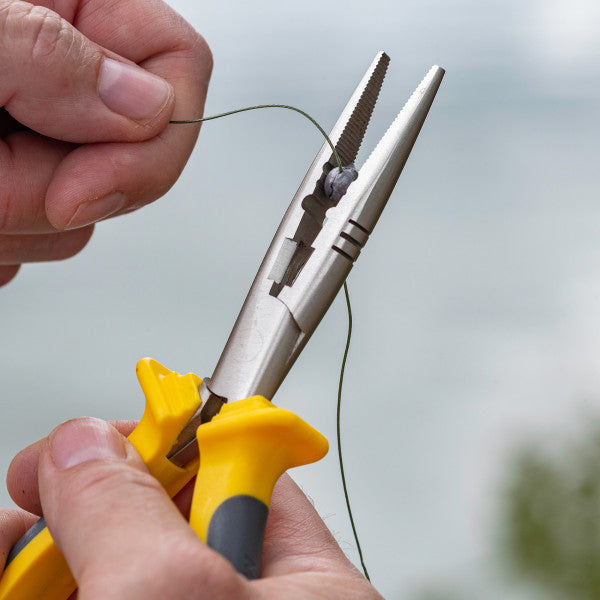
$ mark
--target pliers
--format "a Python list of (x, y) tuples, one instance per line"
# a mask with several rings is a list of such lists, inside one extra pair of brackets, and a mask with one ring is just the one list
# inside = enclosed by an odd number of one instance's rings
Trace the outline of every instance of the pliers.
[[(344, 168), (340, 175), (331, 147), (324, 143), (307, 172), (266, 253), (212, 376), (202, 379), (193, 374), (178, 375), (151, 359), (140, 360), (136, 372), (147, 401), (143, 417), (129, 438), (152, 473), (172, 497), (196, 475), (189, 523), (203, 541), (226, 557), (248, 579), (260, 576), (262, 544), (272, 490), (279, 476), (289, 468), (317, 461), (327, 453), (328, 443), (322, 435), (290, 411), (275, 407), (270, 401), (325, 314), (359, 256), (391, 194), (423, 124), (445, 72), (438, 65), (431, 68), (359, 171), (353, 166), (381, 88), (390, 58), (381, 51), (374, 59), (329, 135)], [(66, 600), (77, 587), (42, 518), (13, 548), (0, 582), (0, 600)]]

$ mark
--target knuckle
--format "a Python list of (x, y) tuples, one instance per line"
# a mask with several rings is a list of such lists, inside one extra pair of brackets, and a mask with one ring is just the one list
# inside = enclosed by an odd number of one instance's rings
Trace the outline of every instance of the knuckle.
[(10, 0), (0, 0), (0, 35), (4, 40), (10, 32), (10, 26), (14, 21), (15, 18), (19, 18), (19, 12), (17, 5)]
[(46, 58), (58, 52), (67, 50), (73, 45), (73, 30), (59, 15), (47, 9), (37, 6), (32, 6), (29, 10), (28, 18), (31, 20), (31, 55), (33, 59), (39, 59)]
[(158, 481), (149, 475), (124, 463), (102, 463), (98, 462), (94, 464), (86, 464), (85, 468), (79, 468), (74, 471), (72, 476), (67, 481), (66, 489), (62, 490), (66, 497), (72, 499), (77, 497), (77, 502), (85, 504), (89, 502), (96, 503), (98, 498), (118, 498), (122, 501), (124, 488), (128, 491), (128, 503), (136, 493), (148, 490), (157, 491), (162, 489)]
[(192, 27), (189, 23), (181, 18), (178, 23), (178, 33), (172, 37), (176, 44), (170, 50), (175, 53), (181, 53), (187, 59), (192, 60), (197, 69), (211, 73), (213, 65), (213, 57), (212, 52), (205, 38)]
[(107, 468), (107, 465), (103, 464), (94, 465), (93, 468), (88, 468), (92, 465), (85, 464), (87, 468), (79, 469), (74, 473), (74, 476), (68, 479), (67, 494), (71, 494), (75, 493), (80, 500), (84, 501), (90, 497), (94, 498), (106, 490), (110, 490), (121, 484), (123, 476), (121, 470), (111, 465)]
[(73, 27), (57, 13), (48, 8), (14, 0), (6, 1), (0, 0), (0, 45), (4, 46), (8, 45), (14, 60), (26, 65), (29, 61), (45, 61), (57, 52), (64, 56), (77, 48), (79, 39)]
[(212, 51), (204, 38), (198, 33), (194, 31), (195, 36), (192, 47), (192, 53), (198, 74), (197, 75), (200, 80), (204, 80), (207, 84), (212, 73), (214, 62)]
[(212, 52), (205, 38), (198, 33), (194, 31), (195, 35), (194, 46), (195, 53), (202, 59), (205, 66), (210, 71), (212, 71), (214, 61)]

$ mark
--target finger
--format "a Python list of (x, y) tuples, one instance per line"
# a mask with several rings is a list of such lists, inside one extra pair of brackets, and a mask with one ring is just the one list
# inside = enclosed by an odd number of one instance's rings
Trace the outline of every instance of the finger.
[(286, 597), (290, 600), (302, 600), (308, 598), (329, 598), (333, 600), (340, 600), (352, 597), (374, 600), (383, 600), (376, 590), (346, 557), (310, 501), (288, 475), (284, 473), (275, 487), (267, 525), (263, 555), (262, 579), (252, 583), (263, 598), (280, 598), (282, 588), (286, 589)]
[(73, 256), (82, 250), (89, 240), (93, 232), (93, 225), (84, 228), (60, 233), (15, 235), (0, 235), (0, 265), (13, 265), (17, 263), (62, 260)]
[[(42, 516), (42, 511), (39, 494), (38, 477), (38, 466), (40, 453), (47, 442), (47, 438), (43, 438), (20, 451), (13, 459), (9, 467), (7, 475), (7, 489), (14, 502), (23, 509), (38, 516)], [(124, 436), (128, 436), (137, 425), (137, 421), (130, 420), (128, 421), (110, 421), (111, 425)]]
[(15, 131), (5, 135), (0, 143), (0, 234), (21, 233), (36, 233), (57, 232), (47, 219), (45, 208), (45, 198), (47, 189), (59, 164), (75, 146), (71, 144), (49, 139), (30, 131)]
[[(78, 227), (112, 214), (119, 214), (139, 207), (163, 195), (173, 184), (179, 175), (192, 150), (199, 131), (199, 125), (171, 125), (151, 140), (138, 144), (99, 144), (79, 148), (68, 157), (57, 171), (46, 195), (46, 212), (52, 224), (59, 229)], [(133, 0), (107, 3), (100, 0), (91, 0), (81, 5), (76, 24), (91, 39), (170, 81), (175, 91), (174, 120), (201, 117), (212, 67), (212, 56), (206, 42), (177, 14), (158, 0)], [(106, 26), (106, 22), (118, 22), (120, 26), (117, 31)], [(137, 14), (145, 14), (148, 18), (140, 22)]]
[(81, 227), (107, 217), (129, 212), (163, 196), (177, 179), (194, 144), (182, 143), (176, 131), (168, 131), (150, 141), (137, 144), (99, 144), (79, 147), (66, 158), (57, 170), (46, 195), (46, 213), (51, 223), (58, 229), (71, 229)]
[(10, 495), (14, 502), (23, 509), (38, 516), (42, 516), (42, 512), (37, 481), (38, 464), (40, 451), (45, 440), (34, 443), (18, 453), (13, 459), (9, 467), (7, 475), (7, 488)]
[(52, 432), (40, 455), (39, 474), (40, 494), (46, 520), (53, 537), (66, 559), (83, 595), (90, 600), (126, 598), (150, 600), (168, 597), (176, 600), (199, 596), (200, 589), (209, 598), (247, 598), (247, 582), (236, 574), (228, 562), (200, 542), (160, 485), (148, 472), (133, 446), (105, 422), (93, 419), (81, 419), (67, 422)]
[(181, 513), (184, 518), (189, 521), (190, 510), (195, 489), (196, 478), (195, 477), (187, 483), (172, 499), (175, 505)]
[(313, 505), (288, 474), (284, 474), (276, 485), (271, 502), (265, 537), (263, 556), (263, 576), (267, 577), (311, 571), (323, 571), (334, 567), (339, 570), (340, 566), (351, 571), (355, 571)]
[(174, 106), (174, 93), (171, 85), (161, 78), (93, 42), (56, 13), (46, 8), (17, 0), (0, 0), (0, 54), (11, 59), (3, 61), (0, 83), (0, 103), (19, 122), (48, 137), (78, 143), (114, 139), (134, 141), (154, 136), (165, 127)]
[[(172, 119), (200, 117), (212, 68), (212, 55), (206, 42), (180, 15), (161, 0), (122, 0), (118, 1), (94, 0), (69, 0), (68, 5), (77, 4), (77, 27), (90, 39), (169, 81), (175, 90), (176, 103)], [(111, 23), (119, 23), (119, 28), (112, 27)], [(138, 15), (145, 15), (142, 20)]]
[[(46, 195), (46, 213), (51, 223), (58, 229), (80, 227), (110, 215), (120, 214), (142, 206), (164, 195), (178, 178), (192, 150), (199, 131), (199, 125), (171, 125), (155, 137), (139, 144), (109, 143), (83, 146), (73, 151), (61, 164), (55, 173)], [(206, 46), (194, 39), (188, 41), (188, 48), (183, 43), (181, 49), (152, 59), (152, 69), (159, 73), (171, 74), (177, 100), (174, 118), (184, 118), (202, 114), (211, 66), (210, 54)]]
[[(0, 231), (36, 232), (79, 227), (110, 216), (130, 211), (163, 195), (177, 179), (194, 145), (199, 129), (199, 125), (189, 125), (165, 136), (166, 141), (134, 153), (127, 143), (116, 148), (114, 153), (88, 151), (58, 168), (61, 161), (53, 153), (59, 143), (47, 139), (33, 141), (32, 132), (15, 134), (8, 139), (5, 148), (0, 143)], [(212, 58), (206, 42), (174, 11), (158, 0), (128, 0), (112, 2), (65, 0), (60, 1), (44, 0), (45, 4), (65, 17), (63, 22), (47, 8), (35, 7), (29, 20), (25, 19), (22, 34), (28, 40), (31, 32), (25, 28), (41, 16), (58, 30), (56, 47), (64, 47), (61, 26), (83, 44), (81, 59), (90, 47), (125, 64), (139, 63), (140, 72), (151, 72), (169, 81), (176, 95), (175, 112), (183, 118), (201, 115), (212, 65)], [(134, 133), (125, 128), (115, 130), (107, 127), (104, 120), (88, 112), (83, 99), (77, 109), (90, 115), (86, 121), (68, 106), (66, 119), (49, 118), (47, 104), (56, 101), (51, 94), (40, 113), (39, 107), (7, 104), (11, 111), (38, 131), (57, 139), (76, 141), (132, 141), (152, 138), (167, 125), (168, 110), (156, 120), (145, 124), (131, 121)], [(122, 96), (134, 84), (139, 94), (138, 78), (132, 78), (115, 83), (117, 96)], [(40, 160), (28, 159), (32, 152), (39, 151), (39, 145), (47, 155)], [(0, 0), (0, 16), (6, 12), (7, 0)], [(88, 124), (93, 128), (88, 135), (79, 134)], [(70, 31), (68, 20), (75, 21), (77, 30)], [(145, 102), (137, 97), (132, 106), (141, 106)], [(3, 159), (3, 153), (15, 159), (10, 163)], [(93, 176), (85, 176), (89, 170), (100, 172)], [(76, 54), (77, 42), (69, 45)], [(20, 141), (22, 147), (15, 149), (16, 139)], [(48, 186), (55, 175), (56, 179), (49, 191)], [(70, 104), (62, 98), (60, 107)], [(49, 78), (57, 75), (48, 68)], [(12, 2), (20, 7), (29, 4)], [(17, 95), (14, 102), (26, 97)]]
[(0, 287), (10, 282), (16, 275), (20, 269), (20, 265), (9, 265), (7, 266), (0, 266)]
[(9, 553), (12, 548), (15, 544), (36, 521), (37, 517), (23, 511), (15, 509), (4, 509), (0, 511), (0, 572), (3, 570)]

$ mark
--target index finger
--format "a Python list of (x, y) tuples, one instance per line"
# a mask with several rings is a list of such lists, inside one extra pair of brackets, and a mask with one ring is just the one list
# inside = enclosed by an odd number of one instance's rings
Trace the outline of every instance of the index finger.
[[(163, 195), (177, 179), (192, 150), (199, 131), (198, 125), (180, 127), (169, 126), (155, 138), (139, 143), (106, 143), (84, 146), (75, 150), (62, 162), (49, 186), (46, 198), (46, 211), (51, 224), (60, 229), (81, 226), (104, 217), (103, 213), (118, 214), (141, 206)], [(88, 38), (167, 80), (175, 90), (175, 106), (172, 119), (185, 119), (201, 116), (212, 67), (212, 56), (204, 39), (174, 11), (159, 0), (90, 0), (77, 2), (76, 26)], [(120, 207), (117, 212), (100, 204), (106, 197), (113, 197)]]
[(37, 520), (37, 517), (24, 511), (16, 509), (4, 509), (0, 511), (0, 573), (4, 568), (8, 555), (11, 549), (15, 544)]
[[(42, 516), (42, 509), (40, 501), (38, 482), (38, 466), (40, 453), (48, 438), (43, 438), (20, 451), (13, 459), (9, 467), (7, 475), (7, 489), (14, 502), (23, 509), (38, 516)], [(128, 436), (137, 425), (137, 421), (111, 421), (110, 423), (124, 436)]]

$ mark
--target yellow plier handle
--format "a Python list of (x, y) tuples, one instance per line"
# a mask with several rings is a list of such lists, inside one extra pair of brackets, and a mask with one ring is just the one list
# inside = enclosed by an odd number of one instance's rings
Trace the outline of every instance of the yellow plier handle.
[[(220, 414), (198, 429), (198, 441), (203, 463), (198, 471), (198, 459), (193, 460), (183, 468), (176, 466), (166, 457), (184, 426), (200, 407), (201, 401), (198, 391), (201, 379), (194, 374), (180, 375), (167, 369), (152, 359), (142, 359), (137, 366), (137, 375), (146, 399), (146, 405), (142, 419), (129, 438), (140, 454), (152, 475), (158, 479), (172, 498), (197, 474), (197, 479), (191, 510), (190, 523), (202, 539), (230, 560), (237, 570), (249, 577), (257, 577), (260, 572), (260, 558), (265, 525), (272, 489), (277, 479), (288, 468), (318, 460), (327, 453), (328, 445), (324, 437), (292, 413), (275, 407), (264, 398), (256, 396), (224, 406)], [(0, 600), (66, 600), (77, 587), (64, 558), (55, 544), (47, 528), (41, 522), (28, 542), (11, 560), (0, 579)]]
[(196, 481), (189, 522), (201, 539), (228, 559), (240, 573), (251, 579), (259, 578), (264, 533), (271, 496), (276, 481), (287, 469), (317, 461), (328, 452), (327, 439), (292, 412), (276, 407), (263, 397), (253, 396), (224, 406), (212, 420), (198, 428), (197, 437), (201, 462)]

